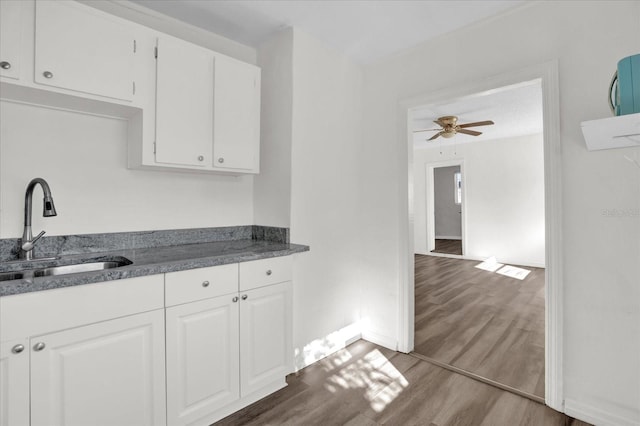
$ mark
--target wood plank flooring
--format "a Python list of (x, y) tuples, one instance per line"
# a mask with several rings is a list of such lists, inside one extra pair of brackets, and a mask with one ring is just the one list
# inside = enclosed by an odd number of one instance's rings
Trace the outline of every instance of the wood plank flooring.
[(462, 255), (462, 240), (437, 239), (435, 241), (435, 248), (430, 252), (437, 253), (449, 254), (458, 255)]
[(534, 395), (544, 398), (544, 268), (527, 268), (532, 271), (523, 281), (479, 269), (474, 266), (481, 262), (431, 256), (415, 255), (415, 352), (425, 356)]
[(287, 377), (287, 387), (220, 421), (215, 425), (347, 425), (354, 426), (387, 425), (468, 426), (475, 425), (500, 426), (581, 426), (587, 424), (572, 419), (541, 404), (441, 368), (409, 355), (392, 351), (360, 339), (346, 348), (298, 372)]

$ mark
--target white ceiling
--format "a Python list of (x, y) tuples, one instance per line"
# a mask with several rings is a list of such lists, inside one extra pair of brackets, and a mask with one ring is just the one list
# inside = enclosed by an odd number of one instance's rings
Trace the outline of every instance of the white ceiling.
[(425, 41), (503, 12), (531, 0), (506, 0), (496, 1), (478, 0), (466, 1), (450, 0), (445, 1), (427, 0), (305, 0), (131, 0), (135, 3), (250, 46), (256, 47), (273, 33), (285, 27), (296, 27), (312, 35), (363, 64), (372, 62)]
[(459, 134), (449, 139), (440, 137), (432, 141), (425, 141), (438, 131), (413, 133), (414, 148), (442, 147), (446, 145), (502, 139), (527, 135), (542, 133), (543, 129), (542, 93), (540, 80), (497, 89), (485, 94), (480, 94), (449, 102), (426, 106), (413, 110), (412, 130), (439, 128), (433, 121), (439, 117), (447, 115), (453, 115), (458, 116), (458, 124), (480, 121), (491, 120), (496, 124), (487, 126), (472, 128), (483, 133), (479, 136), (474, 136)]

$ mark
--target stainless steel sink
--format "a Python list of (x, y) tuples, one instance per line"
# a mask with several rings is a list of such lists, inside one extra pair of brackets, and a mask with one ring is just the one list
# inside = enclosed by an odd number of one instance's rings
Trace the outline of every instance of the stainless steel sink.
[(86, 259), (82, 260), (81, 263), (74, 263), (53, 265), (44, 267), (23, 269), (15, 271), (0, 272), (0, 281), (7, 281), (21, 279), (26, 279), (36, 277), (41, 277), (62, 275), (98, 271), (120, 267), (132, 264), (130, 260), (123, 257), (115, 256), (117, 257)]
[(120, 267), (126, 265), (126, 263), (115, 261), (105, 261), (103, 262), (97, 262), (56, 266), (35, 270), (33, 275), (37, 277), (59, 275), (87, 272), (96, 271)]

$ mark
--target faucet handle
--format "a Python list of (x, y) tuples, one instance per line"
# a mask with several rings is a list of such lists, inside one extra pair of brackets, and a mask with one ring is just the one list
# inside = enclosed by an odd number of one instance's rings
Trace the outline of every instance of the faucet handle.
[(35, 244), (46, 232), (43, 230), (35, 237), (32, 240), (24, 242), (24, 243), (21, 248), (25, 251), (29, 251), (33, 249), (35, 245)]

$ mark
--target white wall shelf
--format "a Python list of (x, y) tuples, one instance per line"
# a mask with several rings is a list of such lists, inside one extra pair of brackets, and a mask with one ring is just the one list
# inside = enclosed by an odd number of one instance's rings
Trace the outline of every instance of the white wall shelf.
[(640, 113), (632, 114), (582, 122), (581, 126), (587, 147), (589, 151), (618, 148), (633, 147), (640, 147)]

